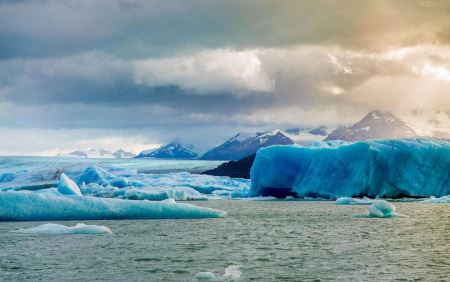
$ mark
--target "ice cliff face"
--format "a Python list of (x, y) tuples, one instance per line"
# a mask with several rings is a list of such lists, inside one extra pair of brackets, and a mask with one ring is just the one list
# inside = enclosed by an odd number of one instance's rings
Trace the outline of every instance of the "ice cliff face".
[(285, 197), (290, 195), (301, 197), (309, 196), (330, 198), (359, 196), (380, 197), (398, 197), (409, 196), (416, 197), (442, 196), (450, 194), (450, 142), (441, 140), (422, 138), (372, 141), (364, 141), (352, 143), (336, 143), (332, 144), (324, 142), (321, 146), (312, 147), (288, 146), (274, 146), (258, 150), (251, 172), (252, 181), (250, 194), (254, 196), (268, 196)]

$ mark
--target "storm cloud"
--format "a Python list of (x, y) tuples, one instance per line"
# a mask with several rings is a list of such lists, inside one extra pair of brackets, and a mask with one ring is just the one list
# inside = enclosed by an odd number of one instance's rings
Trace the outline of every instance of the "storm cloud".
[[(450, 24), (447, 18), (450, 8), (449, 1), (144, 1), (0, 1), (0, 124), (3, 134), (0, 146), (0, 154), (46, 154), (80, 148), (103, 147), (114, 149), (121, 147), (135, 151), (177, 139), (207, 147), (218, 143), (237, 132), (306, 125), (321, 125), (334, 126), (352, 122), (371, 110), (411, 111), (416, 110), (439, 112), (450, 110)], [(26, 138), (26, 131), (34, 137)]]

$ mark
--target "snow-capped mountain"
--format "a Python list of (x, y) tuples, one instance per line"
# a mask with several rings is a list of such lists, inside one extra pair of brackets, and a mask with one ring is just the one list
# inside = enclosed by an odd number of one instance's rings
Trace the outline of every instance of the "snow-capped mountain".
[(153, 158), (174, 159), (192, 159), (197, 157), (198, 155), (194, 150), (193, 145), (182, 145), (178, 143), (170, 143), (157, 149), (143, 151), (135, 157), (140, 158)]
[(205, 153), (201, 158), (205, 160), (237, 160), (255, 153), (258, 149), (273, 145), (291, 145), (295, 143), (295, 141), (289, 137), (286, 133), (280, 130), (275, 130), (267, 132), (252, 134), (244, 133), (240, 133), (220, 145)]
[(135, 154), (134, 154), (130, 152), (125, 151), (122, 149), (120, 149), (111, 154), (116, 158), (120, 158), (118, 159), (127, 158), (131, 158), (135, 157)]
[(369, 113), (361, 120), (350, 127), (344, 126), (339, 127), (328, 135), (325, 140), (334, 140), (353, 141), (377, 139), (391, 139), (396, 138), (418, 136), (417, 132), (405, 122), (390, 112), (374, 111)]
[(331, 131), (329, 128), (322, 126), (320, 127), (310, 127), (302, 128), (304, 127), (296, 128), (290, 128), (284, 131), (285, 135), (289, 137), (291, 139), (297, 144), (303, 145), (314, 141), (320, 141), (324, 139)]
[(414, 111), (400, 113), (399, 117), (403, 120), (412, 128), (416, 131), (418, 135), (422, 136), (446, 139), (450, 139), (450, 110), (442, 111), (434, 111), (412, 110)]
[(85, 151), (81, 150), (77, 150), (69, 153), (59, 154), (56, 156), (61, 157), (83, 158), (130, 158), (134, 157), (134, 153), (127, 152), (121, 149), (118, 150), (113, 153), (110, 151), (102, 149), (92, 149)]

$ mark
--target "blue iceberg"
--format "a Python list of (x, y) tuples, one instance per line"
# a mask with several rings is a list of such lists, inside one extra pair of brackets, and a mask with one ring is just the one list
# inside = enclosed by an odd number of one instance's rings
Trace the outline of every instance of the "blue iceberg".
[(371, 198), (382, 197), (390, 198), (444, 196), (450, 194), (450, 141), (427, 138), (412, 138), (408, 139), (366, 141), (351, 143), (325, 143), (321, 146), (306, 147), (294, 146), (272, 146), (259, 150), (251, 170), (251, 182), (250, 196), (266, 196), (285, 197), (289, 196), (333, 198), (344, 197), (361, 197), (366, 196)]
[(60, 176), (57, 188), (58, 192), (65, 195), (82, 195), (82, 194), (79, 188), (76, 183), (71, 180), (66, 174), (62, 173)]
[(170, 201), (134, 201), (118, 199), (100, 198), (87, 196), (73, 195), (62, 195), (58, 193), (45, 192), (13, 191), (7, 191), (5, 192), (0, 192), (0, 221), (37, 220), (88, 220), (111, 219), (173, 219), (196, 218), (217, 218), (223, 216), (225, 212), (208, 208), (198, 207), (194, 205), (177, 203)]

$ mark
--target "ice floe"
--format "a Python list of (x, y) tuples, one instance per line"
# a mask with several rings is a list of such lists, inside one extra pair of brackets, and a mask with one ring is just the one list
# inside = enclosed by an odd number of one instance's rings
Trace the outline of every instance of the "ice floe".
[(431, 196), (430, 198), (420, 201), (423, 203), (450, 203), (450, 195), (446, 195), (448, 196), (437, 197)]
[(223, 216), (225, 212), (208, 208), (198, 207), (194, 205), (161, 201), (134, 201), (118, 199), (108, 199), (88, 196), (72, 195), (62, 195), (49, 192), (11, 191), (0, 192), (0, 220), (70, 220), (105, 219), (150, 219), (189, 218), (215, 218)]
[(50, 223), (45, 224), (35, 227), (22, 229), (11, 231), (15, 233), (32, 234), (50, 234), (54, 235), (71, 234), (102, 234), (113, 233), (109, 228), (105, 226), (93, 225), (87, 225), (82, 223), (78, 223), (74, 226), (67, 226), (58, 224)]
[(366, 197), (363, 197), (362, 199), (347, 197), (340, 197), (342, 198), (338, 198), (335, 202), (335, 204), (340, 205), (369, 205), (373, 203), (373, 200), (370, 199)]

